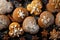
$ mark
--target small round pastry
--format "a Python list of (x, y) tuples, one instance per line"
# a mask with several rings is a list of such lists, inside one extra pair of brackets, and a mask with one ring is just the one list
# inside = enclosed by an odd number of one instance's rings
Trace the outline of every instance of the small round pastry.
[(15, 22), (14, 22), (10, 24), (9, 27), (9, 36), (13, 37), (17, 37), (15, 36), (19, 37), (19, 35), (23, 35), (24, 32), (22, 28), (21, 28), (19, 23)]
[(56, 16), (55, 23), (59, 28), (60, 25), (60, 11)]
[(39, 19), (38, 18), (38, 23), (41, 28), (45, 28), (48, 27), (48, 26), (53, 24), (54, 22), (54, 16), (52, 15), (53, 14), (47, 11), (43, 11), (45, 12), (42, 12)]
[(24, 18), (28, 16), (28, 13), (26, 9), (22, 7), (19, 7), (15, 9), (12, 16), (14, 20), (18, 22), (22, 22)]
[(31, 14), (38, 15), (42, 12), (41, 8), (42, 10), (42, 5), (41, 0), (34, 0), (31, 2), (32, 3), (27, 5), (27, 9), (30, 13)]
[(25, 32), (29, 32), (30, 34), (34, 34), (38, 32), (39, 30), (39, 26), (38, 26), (34, 17), (30, 16), (31, 17), (27, 17), (23, 22), (23, 29)]
[(0, 15), (0, 30), (7, 28), (10, 23), (10, 22), (9, 18), (5, 15)]
[(9, 13), (13, 10), (13, 6), (11, 2), (7, 2), (7, 0), (0, 0), (0, 14), (4, 14)]
[(49, 0), (49, 2), (46, 7), (48, 11), (53, 12), (60, 12), (60, 0)]

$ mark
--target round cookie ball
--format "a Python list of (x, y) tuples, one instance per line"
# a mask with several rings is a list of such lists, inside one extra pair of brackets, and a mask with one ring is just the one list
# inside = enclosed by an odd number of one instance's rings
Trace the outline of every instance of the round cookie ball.
[(41, 28), (45, 28), (48, 27), (48, 26), (53, 24), (54, 22), (54, 16), (52, 15), (53, 14), (47, 11), (43, 11), (45, 12), (42, 12), (39, 19), (38, 18), (38, 23)]
[(0, 15), (0, 30), (5, 29), (3, 28), (7, 28), (10, 23), (10, 22), (9, 18), (5, 15)]
[(39, 27), (36, 23), (36, 21), (34, 17), (30, 16), (26, 18), (23, 22), (23, 28), (25, 32), (29, 32), (30, 34), (34, 34), (38, 32), (39, 31)]
[(60, 26), (60, 11), (56, 16), (55, 23), (59, 28)]
[(15, 36), (19, 37), (19, 35), (23, 35), (24, 32), (22, 28), (21, 28), (19, 23), (15, 22), (14, 22), (10, 24), (9, 27), (9, 36), (13, 37), (17, 37)]
[(13, 6), (11, 2), (7, 2), (7, 0), (0, 0), (0, 14), (4, 14), (9, 13), (13, 10)]
[(48, 3), (46, 7), (49, 12), (56, 12), (55, 6), (52, 6), (52, 5)]
[(46, 7), (48, 11), (53, 12), (60, 12), (60, 0), (49, 0), (49, 2)]
[(24, 18), (28, 16), (28, 13), (26, 9), (22, 7), (19, 7), (15, 9), (12, 16), (14, 20), (18, 22), (22, 22), (24, 19)]

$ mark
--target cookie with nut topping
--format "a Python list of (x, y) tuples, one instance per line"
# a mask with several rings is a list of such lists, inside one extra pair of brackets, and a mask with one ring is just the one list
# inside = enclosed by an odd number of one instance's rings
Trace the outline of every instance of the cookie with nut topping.
[(27, 5), (27, 9), (30, 13), (31, 14), (38, 15), (42, 12), (41, 8), (42, 10), (42, 5), (41, 0), (34, 0), (31, 2), (32, 3)]
[(9, 36), (13, 37), (17, 37), (15, 36), (19, 37), (19, 35), (23, 35), (24, 32), (22, 28), (21, 28), (19, 23), (15, 22), (14, 22), (10, 24), (9, 27)]
[(39, 19), (38, 18), (38, 23), (41, 28), (45, 28), (48, 27), (48, 26), (53, 24), (54, 22), (54, 16), (52, 15), (53, 14), (47, 11), (43, 11), (45, 12), (42, 12)]
[(17, 22), (21, 22), (25, 19), (24, 18), (28, 16), (28, 13), (26, 9), (22, 7), (19, 7), (15, 9), (12, 16), (15, 21)]

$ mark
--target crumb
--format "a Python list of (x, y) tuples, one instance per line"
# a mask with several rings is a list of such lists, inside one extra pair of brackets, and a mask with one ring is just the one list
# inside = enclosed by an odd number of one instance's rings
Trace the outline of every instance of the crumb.
[(47, 37), (48, 33), (48, 31), (44, 29), (41, 33), (42, 33), (42, 37)]
[(8, 35), (4, 35), (3, 40), (9, 40), (9, 36)]
[(20, 40), (27, 40), (23, 37), (21, 37)]
[(32, 40), (38, 40), (39, 38), (39, 36), (38, 38), (36, 34), (35, 36), (32, 36)]

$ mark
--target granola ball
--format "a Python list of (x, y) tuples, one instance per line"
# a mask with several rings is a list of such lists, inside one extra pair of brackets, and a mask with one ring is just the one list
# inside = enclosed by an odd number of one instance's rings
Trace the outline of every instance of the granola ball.
[(22, 7), (19, 7), (15, 9), (12, 16), (14, 20), (18, 22), (22, 22), (24, 18), (28, 16), (28, 13), (26, 9)]
[(42, 12), (41, 8), (42, 10), (42, 5), (41, 0), (34, 0), (31, 2), (32, 3), (27, 5), (27, 9), (30, 13), (31, 14), (38, 15)]
[(25, 32), (29, 32), (30, 34), (34, 34), (38, 32), (39, 31), (39, 27), (36, 22), (35, 18), (31, 16), (27, 17), (23, 22), (23, 28)]
[(10, 23), (10, 22), (9, 18), (5, 15), (0, 15), (0, 30), (7, 28)]
[(11, 2), (7, 2), (6, 0), (0, 0), (0, 14), (4, 14), (9, 13), (13, 10), (13, 6)]
[(20, 34), (21, 36), (24, 32), (22, 28), (21, 28), (19, 23), (15, 22), (14, 22), (10, 24), (9, 27), (9, 34), (11, 37), (15, 37), (15, 36), (19, 37)]
[(56, 16), (55, 23), (57, 26), (60, 26), (60, 11)]
[(49, 0), (49, 2), (46, 7), (48, 11), (53, 12), (60, 12), (60, 0)]
[(42, 12), (39, 19), (38, 18), (38, 23), (41, 28), (45, 28), (48, 27), (48, 26), (53, 24), (54, 22), (54, 16), (52, 15), (53, 14), (47, 11), (43, 11), (45, 12)]

